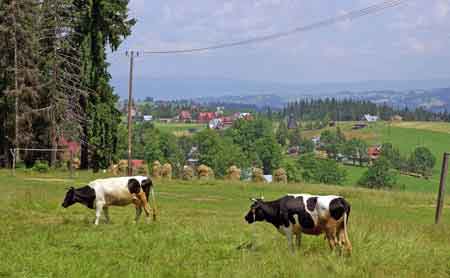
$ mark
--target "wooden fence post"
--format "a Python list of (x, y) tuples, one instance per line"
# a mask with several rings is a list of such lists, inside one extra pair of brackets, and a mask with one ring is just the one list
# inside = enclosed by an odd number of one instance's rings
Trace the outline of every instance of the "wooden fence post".
[(442, 210), (444, 206), (444, 204), (445, 186), (448, 172), (448, 161), (450, 154), (450, 153), (444, 153), (440, 181), (438, 196), (436, 208), (435, 220), (435, 224), (438, 224), (440, 220), (442, 214)]
[(70, 178), (72, 179), (74, 178), (74, 174), (73, 159), (74, 158), (73, 154), (73, 150), (70, 150), (70, 160), (69, 164), (70, 172)]
[(10, 149), (10, 151), (12, 155), (13, 160), (12, 163), (12, 175), (15, 176), (16, 160), (16, 149)]

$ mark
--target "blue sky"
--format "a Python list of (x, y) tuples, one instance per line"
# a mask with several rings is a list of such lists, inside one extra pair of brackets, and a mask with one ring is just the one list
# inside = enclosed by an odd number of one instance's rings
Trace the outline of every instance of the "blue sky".
[[(404, 5), (376, 14), (280, 39), (262, 43), (194, 54), (140, 57), (136, 61), (136, 78), (209, 78), (304, 83), (335, 82), (354, 82), (366, 80), (404, 80), (450, 78), (450, 0), (410, 0)], [(341, 0), (337, 1), (313, 0), (166, 0), (130, 0), (130, 15), (138, 20), (131, 36), (126, 40), (118, 51), (109, 55), (110, 68), (114, 84), (127, 83), (128, 61), (124, 55), (125, 49), (174, 49), (206, 46), (217, 43), (240, 40), (287, 30), (368, 6), (382, 0)]]

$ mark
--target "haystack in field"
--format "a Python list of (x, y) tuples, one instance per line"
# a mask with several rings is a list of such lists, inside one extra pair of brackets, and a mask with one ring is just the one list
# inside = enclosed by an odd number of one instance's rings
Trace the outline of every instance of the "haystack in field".
[(233, 181), (240, 181), (241, 171), (237, 166), (233, 165), (227, 171), (227, 176), (226, 174), (225, 179)]
[(183, 167), (182, 174), (182, 179), (185, 180), (192, 180), (194, 177), (194, 169), (191, 167), (186, 165)]
[(203, 164), (201, 164), (197, 169), (197, 171), (199, 179), (205, 180), (206, 179), (214, 179), (214, 171), (209, 167)]
[(72, 159), (72, 167), (75, 169), (79, 169), (81, 164), (80, 159), (79, 159), (75, 157), (75, 158)]
[(161, 172), (162, 168), (160, 162), (156, 160), (156, 161), (153, 162), (152, 169), (152, 177), (156, 179), (162, 178), (161, 177)]
[(118, 175), (125, 175), (127, 172), (128, 164), (127, 160), (120, 160), (118, 164)]
[(171, 180), (172, 178), (172, 168), (171, 164), (167, 163), (166, 163), (162, 166), (161, 171), (161, 175), (163, 179), (166, 179)]
[(275, 170), (273, 177), (273, 181), (276, 183), (287, 183), (287, 176), (286, 171), (282, 168), (278, 168), (280, 169)]
[(256, 168), (256, 167), (252, 169), (252, 181), (255, 182), (261, 183), (266, 181), (264, 177), (264, 174), (262, 169), (260, 168)]
[(136, 174), (146, 176), (150, 175), (149, 174), (149, 172), (148, 165), (144, 163), (140, 165), (136, 170)]

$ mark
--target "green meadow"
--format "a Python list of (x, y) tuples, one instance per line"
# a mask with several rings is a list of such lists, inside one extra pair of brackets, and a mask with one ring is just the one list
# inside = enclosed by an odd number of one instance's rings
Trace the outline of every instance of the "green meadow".
[[(358, 188), (307, 184), (262, 184), (216, 181), (186, 181), (155, 182), (159, 212), (157, 222), (132, 224), (135, 209), (131, 206), (110, 208), (112, 223), (93, 227), (94, 212), (78, 204), (65, 210), (61, 206), (67, 185), (81, 186), (100, 176), (78, 171), (75, 180), (68, 179), (68, 173), (35, 174), (18, 170), (17, 177), (11, 177), (9, 171), (0, 170), (0, 211), (1, 215), (0, 242), (0, 277), (450, 277), (450, 198), (448, 194), (441, 225), (433, 225), (435, 194), (424, 192), (375, 191)], [(266, 199), (275, 199), (286, 193), (307, 192), (318, 194), (338, 194), (343, 196), (353, 205), (349, 221), (349, 236), (353, 246), (353, 255), (347, 258), (331, 252), (323, 237), (304, 236), (301, 249), (294, 254), (288, 252), (286, 240), (267, 223), (248, 225), (243, 218), (249, 208), (249, 197), (264, 195)]]
[[(390, 124), (386, 122), (371, 123), (368, 128), (357, 130), (351, 130), (353, 122), (340, 122), (339, 126), (345, 134), (347, 138), (359, 138), (366, 141), (370, 145), (382, 144), (388, 142), (399, 148), (400, 152), (404, 155), (409, 155), (417, 146), (424, 146), (430, 149), (436, 158), (436, 164), (433, 171), (433, 176), (428, 179), (425, 179), (402, 175), (398, 176), (398, 183), (394, 189), (399, 190), (422, 192), (432, 192), (437, 193), (441, 171), (443, 155), (444, 152), (450, 152), (450, 123), (436, 122), (399, 122)], [(348, 173), (348, 178), (344, 185), (354, 186), (367, 168), (345, 166)], [(323, 130), (335, 128), (329, 128), (311, 131), (305, 131), (304, 135), (309, 138), (320, 134)], [(447, 184), (450, 184), (450, 175), (447, 180)]]

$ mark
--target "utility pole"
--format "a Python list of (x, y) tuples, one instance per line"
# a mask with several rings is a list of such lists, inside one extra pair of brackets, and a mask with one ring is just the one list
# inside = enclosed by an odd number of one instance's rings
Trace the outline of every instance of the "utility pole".
[(435, 220), (435, 224), (439, 224), (442, 213), (442, 210), (444, 206), (445, 187), (448, 171), (448, 162), (450, 155), (450, 153), (444, 153), (441, 173), (438, 197), (436, 208)]
[[(19, 96), (18, 87), (18, 54), (17, 31), (17, 25), (16, 14), (18, 14), (17, 9), (18, 9), (16, 1), (13, 2), (14, 9), (14, 13), (12, 18), (13, 24), (14, 35), (13, 39), (14, 51), (14, 80), (15, 102), (15, 129), (14, 144), (14, 148), (18, 148), (19, 136), (19, 105), (18, 100)], [(16, 157), (17, 160), (19, 156), (17, 152)]]
[(128, 103), (128, 174), (130, 177), (133, 173), (132, 172), (132, 117), (131, 113), (132, 107), (132, 92), (133, 78), (134, 56), (139, 56), (139, 52), (132, 51), (128, 52), (127, 50), (126, 55), (130, 57), (129, 81)]

